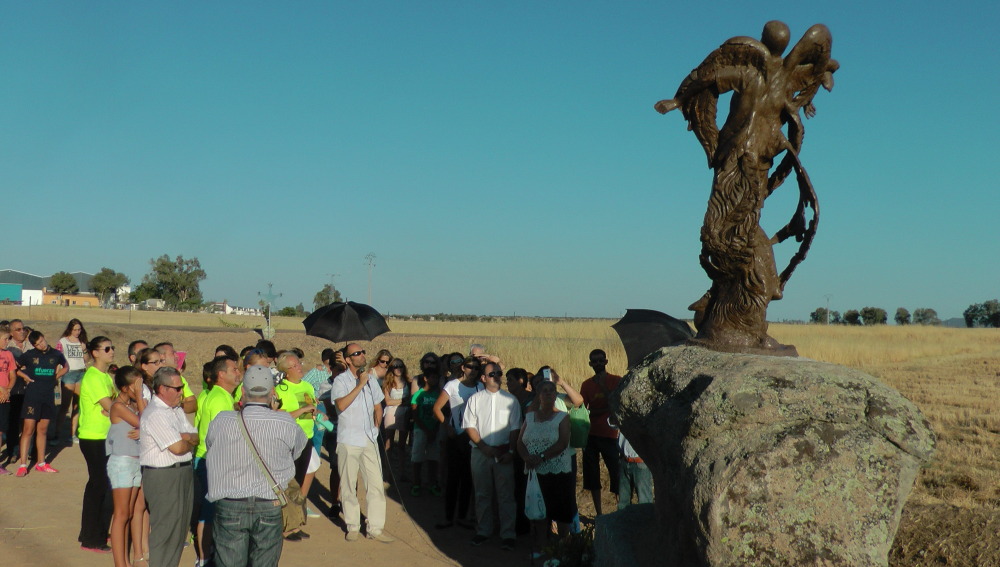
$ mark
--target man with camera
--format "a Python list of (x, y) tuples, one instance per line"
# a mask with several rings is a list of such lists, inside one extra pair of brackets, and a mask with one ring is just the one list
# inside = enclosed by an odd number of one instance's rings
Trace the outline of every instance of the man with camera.
[(385, 397), (377, 382), (369, 379), (369, 374), (364, 371), (366, 363), (366, 352), (357, 343), (350, 343), (343, 352), (348, 368), (334, 379), (331, 391), (331, 398), (340, 414), (337, 429), (337, 465), (340, 476), (340, 496), (347, 530), (346, 539), (352, 542), (359, 539), (360, 529), (360, 507), (356, 491), (359, 471), (366, 487), (367, 517), (367, 538), (384, 543), (392, 543), (396, 539), (383, 532), (386, 509), (385, 493), (382, 478), (381, 464), (377, 441), (382, 415), (381, 403)]
[[(281, 492), (295, 473), (294, 460), (306, 446), (305, 434), (288, 412), (274, 411), (274, 386), (273, 375), (268, 367), (256, 365), (248, 368), (243, 378), (243, 411), (222, 411), (210, 422), (206, 439), (208, 472), (208, 500), (215, 503), (215, 558), (217, 567), (253, 565), (257, 567), (277, 566), (283, 546), (281, 507), (272, 484)], [(258, 453), (271, 478), (262, 470), (254, 453)], [(241, 420), (245, 421), (248, 439), (242, 429)]]

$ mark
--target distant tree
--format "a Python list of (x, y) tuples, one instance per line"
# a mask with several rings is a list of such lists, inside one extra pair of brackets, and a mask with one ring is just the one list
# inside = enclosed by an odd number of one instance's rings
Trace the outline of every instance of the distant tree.
[(921, 325), (940, 325), (941, 321), (938, 317), (936, 310), (929, 308), (917, 308), (913, 314), (913, 323)]
[(275, 315), (280, 316), (294, 317), (301, 316), (306, 316), (308, 313), (304, 309), (304, 305), (300, 303), (294, 307), (290, 306), (287, 306), (275, 312)]
[(125, 274), (118, 272), (106, 267), (102, 267), (100, 271), (91, 279), (91, 288), (98, 296), (101, 300), (102, 304), (107, 303), (110, 295), (114, 293), (120, 288), (129, 283), (129, 279)]
[(810, 315), (810, 322), (817, 324), (827, 324), (830, 312), (824, 307), (820, 307), (813, 311)]
[(861, 325), (861, 320), (860, 313), (856, 310), (851, 309), (845, 312), (843, 316), (843, 323), (847, 325)]
[(911, 316), (909, 311), (903, 307), (898, 307), (894, 319), (898, 325), (906, 325), (910, 324), (911, 320)]
[(129, 301), (132, 303), (141, 303), (149, 299), (153, 299), (158, 298), (158, 291), (154, 285), (148, 282), (142, 282), (129, 294)]
[(151, 271), (143, 277), (143, 284), (149, 284), (156, 292), (154, 297), (164, 300), (169, 309), (192, 309), (200, 306), (202, 302), (202, 297), (199, 283), (207, 277), (197, 258), (185, 259), (181, 256), (177, 256), (175, 260), (171, 260), (169, 256), (165, 255), (150, 260)]
[(970, 305), (963, 313), (967, 327), (1000, 327), (1000, 301), (993, 299), (982, 303)]
[(344, 301), (341, 294), (332, 284), (325, 284), (321, 290), (314, 295), (314, 308), (318, 310), (323, 307), (332, 303)]
[(70, 274), (64, 271), (60, 271), (52, 275), (50, 279), (50, 283), (51, 291), (59, 295), (76, 293), (79, 289), (76, 279)]
[(865, 307), (860, 310), (860, 315), (865, 325), (881, 325), (887, 323), (887, 312), (883, 309), (875, 307)]
[(843, 321), (840, 312), (835, 310), (831, 310), (829, 320), (831, 324), (843, 324)]

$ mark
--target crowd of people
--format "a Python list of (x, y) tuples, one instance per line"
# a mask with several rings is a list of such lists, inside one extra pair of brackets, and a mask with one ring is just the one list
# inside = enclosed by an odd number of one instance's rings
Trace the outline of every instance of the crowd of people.
[[(58, 472), (46, 459), (46, 441), (55, 441), (68, 418), (73, 444), (78, 444), (87, 464), (88, 480), (83, 492), (79, 540), (82, 550), (111, 554), (115, 567), (177, 566), (188, 540), (194, 547), (197, 566), (276, 565), (284, 543), (310, 539), (304, 528), (308, 516), (319, 517), (307, 501), (325, 450), (330, 463), (330, 516), (342, 517), (347, 542), (365, 538), (387, 544), (396, 541), (386, 530), (386, 487), (409, 484), (407, 506), (434, 506), (431, 500), (441, 496), (439, 531), (460, 527), (474, 531), (469, 543), (479, 547), (498, 535), (501, 550), (514, 550), (518, 536), (531, 535), (532, 558), (541, 558), (550, 538), (578, 529), (576, 448), (582, 449), (583, 490), (590, 492), (597, 515), (602, 513), (601, 459), (621, 509), (632, 501), (652, 502), (651, 474), (615, 426), (607, 397), (622, 378), (608, 373), (606, 352), (596, 349), (588, 357), (594, 373), (578, 390), (547, 365), (532, 373), (520, 367), (508, 368), (478, 343), (463, 353), (424, 353), (413, 376), (403, 360), (382, 349), (372, 357), (356, 343), (323, 351), (320, 366), (306, 370), (301, 349), (279, 350), (267, 339), (241, 349), (221, 344), (202, 369), (202, 390), (196, 397), (187, 382), (185, 355), (168, 342), (132, 341), (120, 366), (115, 364), (115, 344), (106, 336), (89, 338), (82, 322), (74, 318), (54, 346), (18, 319), (0, 322), (0, 433), (4, 441), (4, 464), (17, 463), (15, 475)], [(540, 491), (545, 514), (525, 513), (525, 499), (530, 487)], [(360, 478), (366, 488), (364, 525), (357, 492)], [(0, 474), (13, 474), (0, 465)]]

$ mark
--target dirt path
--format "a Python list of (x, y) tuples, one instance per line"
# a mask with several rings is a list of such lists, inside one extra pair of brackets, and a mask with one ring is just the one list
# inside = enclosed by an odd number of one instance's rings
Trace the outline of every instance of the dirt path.
[[(284, 566), (329, 565), (336, 561), (374, 561), (379, 565), (441, 566), (446, 565), (481, 565), (485, 567), (528, 564), (529, 538), (520, 538), (515, 551), (501, 551), (498, 538), (474, 549), (469, 544), (473, 531), (456, 527), (440, 531), (433, 527), (442, 514), (442, 498), (429, 496), (411, 497), (408, 493), (401, 501), (394, 487), (389, 487), (386, 531), (400, 539), (394, 544), (383, 544), (368, 540), (351, 543), (345, 541), (342, 521), (338, 518), (336, 523), (325, 517), (311, 518), (305, 529), (312, 537), (304, 542), (285, 542), (280, 564)], [(31, 473), (25, 478), (0, 476), (0, 564), (20, 566), (51, 566), (105, 567), (113, 564), (111, 555), (81, 551), (77, 542), (83, 489), (86, 482), (86, 463), (77, 447), (63, 447), (51, 461), (60, 474)], [(310, 505), (325, 516), (327, 509), (329, 466), (324, 457)], [(183, 553), (181, 565), (192, 565), (196, 557), (190, 546)], [(407, 492), (410, 485), (401, 484)]]

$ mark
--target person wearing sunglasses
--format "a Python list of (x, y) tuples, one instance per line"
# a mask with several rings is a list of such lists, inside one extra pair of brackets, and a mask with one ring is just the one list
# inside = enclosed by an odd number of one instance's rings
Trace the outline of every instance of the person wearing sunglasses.
[(194, 475), (191, 468), (193, 453), (199, 442), (198, 430), (189, 422), (182, 407), (184, 387), (178, 370), (164, 365), (153, 374), (153, 398), (142, 413), (140, 419), (140, 461), (143, 490), (150, 516), (149, 565), (170, 567), (179, 565), (192, 514), (194, 502)]
[(368, 372), (377, 382), (380, 389), (387, 373), (389, 364), (393, 358), (391, 352), (385, 349), (381, 349), (371, 361), (368, 367)]
[[(434, 406), (434, 413), (440, 423), (444, 426), (446, 437), (444, 461), (447, 468), (445, 478), (445, 521), (437, 526), (443, 529), (451, 526), (457, 520), (461, 525), (466, 523), (472, 492), (472, 481), (470, 465), (471, 449), (462, 421), (465, 403), (471, 396), (484, 388), (479, 379), (481, 374), (482, 364), (478, 358), (469, 355), (463, 363), (463, 377), (459, 380), (452, 380), (445, 385)], [(444, 411), (446, 406), (450, 406), (450, 415), (446, 416)]]
[(376, 381), (370, 379), (370, 374), (364, 371), (366, 362), (366, 351), (356, 343), (349, 343), (343, 352), (348, 369), (335, 378), (331, 391), (331, 398), (340, 414), (337, 429), (337, 466), (341, 477), (340, 494), (347, 532), (346, 539), (352, 543), (360, 538), (360, 507), (357, 495), (358, 478), (359, 472), (366, 487), (366, 500), (367, 538), (390, 544), (395, 538), (383, 532), (386, 508), (385, 494), (382, 478), (380, 457), (377, 443), (379, 427), (382, 420), (382, 403), (384, 396)]
[(114, 358), (115, 349), (108, 337), (98, 336), (91, 339), (87, 347), (94, 364), (86, 370), (80, 384), (80, 410), (77, 435), (80, 449), (85, 459), (89, 476), (84, 492), (81, 516), (81, 528), (78, 538), (83, 550), (109, 554), (112, 550), (106, 543), (113, 511), (106, 497), (110, 483), (107, 471), (106, 439), (110, 428), (110, 408), (118, 393), (109, 371)]
[(466, 402), (463, 417), (463, 424), (471, 446), (471, 469), (475, 494), (476, 534), (471, 541), (471, 545), (478, 546), (489, 540), (493, 532), (493, 499), (496, 498), (500, 523), (501, 549), (508, 551), (514, 549), (516, 536), (515, 527), (516, 512), (513, 458), (522, 418), (520, 404), (515, 396), (501, 389), (504, 374), (498, 363), (488, 362), (482, 368), (481, 379), (486, 388), (472, 396)]

